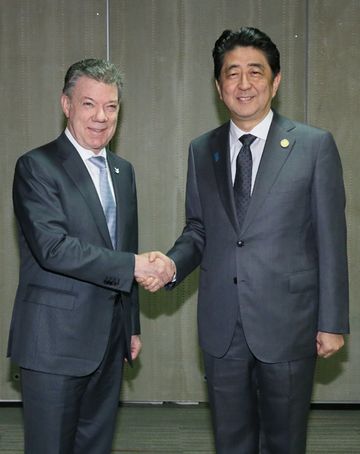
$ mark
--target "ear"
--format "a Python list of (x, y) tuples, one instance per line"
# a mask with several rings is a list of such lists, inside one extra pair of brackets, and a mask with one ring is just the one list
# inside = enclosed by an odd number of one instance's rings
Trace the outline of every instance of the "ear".
[(219, 81), (215, 79), (215, 83), (216, 87), (220, 100), (223, 100), (222, 96), (222, 92), (221, 87)]
[(71, 102), (70, 98), (67, 95), (63, 94), (62, 93), (60, 101), (62, 109), (66, 118), (69, 118), (69, 114), (70, 110)]
[(274, 98), (278, 90), (280, 84), (281, 78), (281, 73), (279, 72), (275, 77), (273, 81), (272, 90), (272, 97)]

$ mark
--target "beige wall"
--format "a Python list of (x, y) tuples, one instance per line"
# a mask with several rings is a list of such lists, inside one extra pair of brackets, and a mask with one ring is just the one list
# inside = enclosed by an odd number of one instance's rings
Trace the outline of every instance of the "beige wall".
[[(2, 193), (0, 197), (0, 270), (1, 300), (0, 339), (0, 400), (19, 399), (16, 371), (4, 357), (13, 297), (16, 288), (18, 260), (11, 203), (11, 179), (16, 158), (26, 150), (51, 139), (61, 131), (63, 121), (58, 103), (64, 72), (72, 62), (85, 57), (109, 57), (125, 71), (126, 84), (119, 129), (112, 148), (133, 163), (136, 171), (139, 199), (141, 249), (168, 249), (182, 228), (184, 220), (184, 194), (188, 142), (194, 137), (220, 124), (227, 116), (217, 101), (212, 80), (211, 51), (215, 40), (225, 28), (236, 28), (242, 25), (254, 25), (266, 31), (278, 45), (281, 53), (283, 78), (276, 106), (281, 113), (332, 130), (342, 155), (348, 200), (349, 253), (353, 334), (344, 351), (332, 359), (319, 362), (314, 401), (360, 401), (360, 363), (356, 348), (360, 342), (360, 312), (356, 299), (360, 284), (356, 278), (360, 265), (360, 252), (357, 239), (360, 227), (359, 183), (356, 177), (360, 170), (355, 147), (359, 107), (355, 82), (359, 68), (359, 41), (360, 3), (356, 0), (137, 0), (57, 0), (1, 0), (0, 58), (1, 66), (1, 93), (0, 128), (3, 144)], [(135, 368), (127, 372), (122, 398), (127, 400), (146, 401), (206, 401), (200, 353), (197, 346), (196, 321), (196, 299), (197, 277), (196, 272), (174, 291), (150, 295), (141, 292), (143, 353)]]

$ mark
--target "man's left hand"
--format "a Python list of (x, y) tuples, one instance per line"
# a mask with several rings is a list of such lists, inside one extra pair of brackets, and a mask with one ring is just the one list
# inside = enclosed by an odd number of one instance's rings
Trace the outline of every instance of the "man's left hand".
[(142, 346), (141, 340), (139, 336), (137, 335), (133, 335), (131, 338), (131, 347), (130, 345), (131, 351), (131, 356), (132, 360), (135, 360), (139, 354)]
[(344, 339), (343, 335), (339, 334), (323, 332), (319, 331), (316, 338), (317, 346), (317, 352), (319, 357), (328, 358), (342, 348), (344, 344)]

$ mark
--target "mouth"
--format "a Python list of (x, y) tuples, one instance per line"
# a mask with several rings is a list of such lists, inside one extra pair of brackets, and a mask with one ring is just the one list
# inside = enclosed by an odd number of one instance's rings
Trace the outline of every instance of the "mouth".
[(241, 103), (247, 103), (251, 102), (254, 97), (255, 96), (238, 96), (236, 99)]
[(107, 129), (103, 128), (92, 128), (94, 127), (90, 128), (89, 126), (88, 130), (89, 128), (89, 131), (95, 134), (101, 134)]

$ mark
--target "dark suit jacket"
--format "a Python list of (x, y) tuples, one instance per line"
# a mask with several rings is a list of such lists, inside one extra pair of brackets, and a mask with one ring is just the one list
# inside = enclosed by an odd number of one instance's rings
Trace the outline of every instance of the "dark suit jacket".
[(330, 133), (291, 121), (275, 113), (265, 146), (247, 214), (242, 227), (237, 223), (231, 179), (228, 123), (197, 138), (190, 145), (186, 202), (186, 227), (168, 255), (176, 262), (178, 283), (200, 263), (200, 279), (198, 301), (198, 324), (201, 347), (207, 352), (218, 357), (224, 355), (230, 345), (239, 309), (247, 342), (257, 358), (266, 362), (277, 362), (293, 360), (315, 354), (317, 331), (348, 333), (348, 283), (346, 250), (345, 199), (341, 165), (337, 149)]
[(47, 372), (79, 376), (88, 374), (95, 370), (102, 359), (108, 342), (115, 298), (120, 296), (128, 346), (132, 334), (139, 333), (139, 312), (137, 290), (133, 283), (134, 255), (137, 251), (137, 205), (134, 173), (131, 165), (126, 161), (108, 152), (108, 161), (111, 172), (117, 205), (117, 251), (113, 250), (101, 204), (90, 176), (79, 154), (63, 133), (57, 140), (29, 152), (19, 159), (16, 166), (13, 189), (14, 207), (19, 229), (20, 265), (19, 284), (16, 296), (10, 332), (8, 353), (14, 362), (22, 367)]

